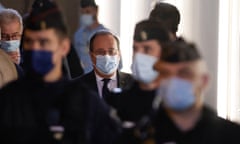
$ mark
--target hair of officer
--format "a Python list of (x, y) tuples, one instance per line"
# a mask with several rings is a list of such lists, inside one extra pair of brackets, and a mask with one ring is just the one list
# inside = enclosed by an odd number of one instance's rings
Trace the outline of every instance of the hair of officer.
[(163, 46), (162, 51), (161, 57), (160, 60), (163, 61), (171, 63), (187, 62), (196, 61), (202, 59), (202, 57), (195, 44), (187, 42), (182, 38), (179, 38), (179, 39), (173, 42), (170, 42)]
[(18, 13), (19, 12), (15, 10), (10, 8), (6, 8), (8, 9), (4, 9), (0, 10), (0, 25), (4, 24), (8, 24), (16, 21), (19, 23), (21, 30), (22, 33), (23, 27), (23, 23), (21, 15)]
[(97, 32), (92, 35), (89, 41), (89, 48), (90, 52), (93, 52), (94, 47), (93, 46), (94, 40), (95, 40), (97, 36), (109, 35), (113, 36), (117, 43), (117, 47), (119, 51), (120, 47), (120, 44), (119, 39), (116, 35), (109, 31), (103, 30), (101, 30)]
[(151, 12), (149, 17), (150, 19), (154, 19), (160, 21), (164, 24), (166, 25), (166, 26), (171, 32), (176, 33), (178, 29), (178, 25), (180, 22), (180, 13), (178, 9), (174, 6), (170, 4), (161, 2), (159, 3), (157, 3), (154, 8)]
[(81, 0), (80, 5), (81, 8), (92, 7), (96, 8), (97, 9), (98, 9), (98, 5), (96, 4), (95, 0)]
[(46, 29), (54, 29), (57, 34), (60, 38), (63, 38), (68, 37), (68, 30), (65, 23), (65, 20), (60, 9), (55, 1), (47, 0), (37, 0), (33, 3), (32, 8), (32, 9), (28, 17), (26, 18), (25, 29), (29, 29), (34, 31), (38, 31)]
[(160, 43), (162, 44), (167, 42), (170, 41), (170, 37), (169, 32), (166, 28), (161, 22), (154, 20), (143, 20), (136, 24), (134, 32), (134, 38), (133, 36), (134, 41), (141, 41), (152, 40), (152, 39), (156, 40)]

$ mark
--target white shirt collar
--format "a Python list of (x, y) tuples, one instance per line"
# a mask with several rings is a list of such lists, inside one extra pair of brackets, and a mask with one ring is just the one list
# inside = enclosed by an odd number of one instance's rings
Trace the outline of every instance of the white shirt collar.
[[(104, 78), (100, 76), (95, 72), (96, 77), (97, 81), (102, 81)], [(111, 76), (110, 79), (113, 80), (117, 80), (117, 73), (118, 72), (114, 73), (115, 74)]]

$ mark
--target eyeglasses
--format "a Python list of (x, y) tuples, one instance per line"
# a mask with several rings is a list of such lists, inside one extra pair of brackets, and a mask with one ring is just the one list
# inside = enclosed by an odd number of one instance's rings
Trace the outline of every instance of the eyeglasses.
[(118, 49), (110, 49), (106, 51), (104, 50), (97, 50), (93, 52), (95, 55), (106, 55), (107, 54), (111, 56), (116, 55), (118, 53)]
[(17, 33), (11, 34), (6, 34), (2, 33), (1, 35), (1, 39), (4, 40), (17, 40), (21, 38), (21, 34)]

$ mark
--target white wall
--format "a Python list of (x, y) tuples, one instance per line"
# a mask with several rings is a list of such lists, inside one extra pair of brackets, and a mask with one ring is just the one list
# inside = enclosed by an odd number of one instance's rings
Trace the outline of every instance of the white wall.
[(181, 1), (177, 3), (182, 17), (180, 27), (180, 33), (189, 40), (195, 42), (201, 51), (203, 56), (207, 63), (209, 70), (211, 78), (211, 81), (210, 86), (205, 98), (205, 102), (215, 109), (217, 108), (217, 86), (218, 52), (218, 6), (219, 8), (218, 0), (181, 0)]
[(100, 23), (104, 24), (106, 27), (112, 30), (117, 34), (119, 35), (120, 33), (120, 10), (121, 0), (95, 0), (96, 2), (99, 6), (99, 19)]

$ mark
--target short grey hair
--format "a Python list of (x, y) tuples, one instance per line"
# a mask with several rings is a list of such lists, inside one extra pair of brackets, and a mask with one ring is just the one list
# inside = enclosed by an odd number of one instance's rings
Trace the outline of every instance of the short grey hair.
[(2, 24), (6, 24), (11, 22), (14, 21), (18, 21), (20, 25), (21, 31), (22, 33), (23, 29), (23, 21), (21, 16), (18, 11), (15, 10), (10, 8), (8, 8), (0, 10), (0, 25)]

